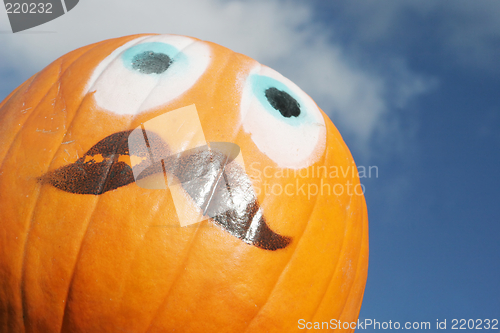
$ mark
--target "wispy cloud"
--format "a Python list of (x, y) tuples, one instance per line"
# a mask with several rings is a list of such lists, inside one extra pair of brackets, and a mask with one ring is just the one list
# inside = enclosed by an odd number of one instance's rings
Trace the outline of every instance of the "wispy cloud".
[[(3, 61), (1, 67), (13, 69), (27, 77), (60, 56), (76, 48), (108, 38), (146, 32), (183, 34), (211, 41), (248, 55), (280, 72), (291, 79), (315, 99), (318, 104), (344, 132), (351, 136), (360, 151), (368, 152), (374, 135), (387, 128), (387, 116), (433, 86), (431, 81), (414, 73), (401, 60), (397, 66), (372, 67), (354, 59), (347, 48), (333, 37), (333, 31), (324, 24), (317, 22), (312, 8), (304, 2), (288, 2), (276, 0), (258, 1), (189, 0), (175, 1), (147, 0), (143, 1), (121, 0), (110, 0), (106, 1), (86, 0), (66, 15), (32, 30), (56, 32), (43, 34), (28, 33), (15, 35), (7, 34), (0, 35), (0, 57)], [(0, 30), (8, 30), (7, 21), (1, 19)]]
[(463, 0), (444, 1), (422, 0), (393, 1), (388, 0), (355, 0), (346, 2), (331, 2), (329, 6), (337, 25), (342, 27), (355, 42), (383, 46), (391, 45), (394, 52), (426, 43), (430, 55), (438, 55), (446, 58), (448, 63), (470, 67), (500, 70), (497, 59), (500, 47), (500, 2), (496, 0), (473, 1)]

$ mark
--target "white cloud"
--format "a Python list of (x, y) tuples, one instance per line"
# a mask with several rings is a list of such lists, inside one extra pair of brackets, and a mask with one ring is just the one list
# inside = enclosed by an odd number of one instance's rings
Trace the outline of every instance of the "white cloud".
[[(314, 98), (321, 108), (328, 113), (337, 125), (354, 137), (361, 150), (369, 151), (370, 140), (375, 133), (383, 129), (386, 116), (394, 107), (403, 107), (410, 100), (428, 89), (428, 82), (410, 71), (404, 64), (389, 73), (361, 66), (352, 60), (340, 43), (332, 43), (331, 32), (314, 19), (311, 8), (303, 2), (288, 2), (276, 0), (258, 1), (189, 0), (177, 1), (145, 0), (141, 1), (123, 0), (85, 0), (66, 15), (32, 30), (37, 31), (51, 31), (55, 33), (35, 33), (31, 31), (24, 33), (0, 35), (0, 58), (9, 66), (13, 66), (27, 76), (40, 69), (58, 57), (76, 48), (108, 38), (138, 33), (171, 33), (191, 36), (212, 41), (252, 57), (261, 62), (274, 68), (291, 79)], [(9, 30), (6, 20), (2, 20), (0, 30)]]

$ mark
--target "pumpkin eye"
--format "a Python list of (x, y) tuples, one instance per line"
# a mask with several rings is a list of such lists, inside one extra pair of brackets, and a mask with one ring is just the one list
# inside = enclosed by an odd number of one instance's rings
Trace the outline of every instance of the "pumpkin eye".
[(270, 68), (263, 66), (258, 66), (251, 71), (244, 84), (241, 103), (241, 111), (243, 127), (245, 131), (250, 133), (253, 141), (260, 150), (281, 167), (294, 168), (302, 168), (311, 165), (320, 157), (324, 150), (326, 137), (326, 130), (324, 120), (319, 109), (309, 96), (289, 80)]
[(210, 61), (210, 50), (208, 46), (191, 38), (172, 35), (162, 35), (160, 36), (142, 37), (135, 39), (116, 49), (96, 67), (88, 85), (91, 92), (95, 91), (94, 97), (99, 107), (120, 115), (134, 115), (166, 104), (177, 98), (192, 87), (206, 70)]

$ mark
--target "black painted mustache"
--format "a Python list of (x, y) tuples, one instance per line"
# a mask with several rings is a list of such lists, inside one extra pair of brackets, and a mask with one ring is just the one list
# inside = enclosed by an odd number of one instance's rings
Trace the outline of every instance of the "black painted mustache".
[[(188, 150), (178, 154), (172, 154), (167, 144), (157, 134), (147, 131), (147, 148), (142, 145), (132, 146), (135, 140), (128, 140), (133, 131), (125, 131), (113, 134), (101, 140), (86, 152), (83, 156), (73, 163), (48, 172), (38, 179), (44, 183), (49, 183), (53, 186), (69, 193), (99, 195), (159, 173), (166, 173), (173, 175), (205, 215), (211, 217), (216, 224), (232, 235), (247, 243), (266, 250), (276, 250), (287, 247), (293, 239), (278, 234), (271, 230), (267, 224), (254, 192), (251, 181), (239, 163), (232, 163), (234, 156), (230, 156), (224, 149), (218, 149), (217, 143)], [(134, 151), (133, 156), (142, 162), (136, 165), (135, 173), (129, 164), (130, 150)], [(161, 156), (161, 159), (153, 160), (151, 156)]]

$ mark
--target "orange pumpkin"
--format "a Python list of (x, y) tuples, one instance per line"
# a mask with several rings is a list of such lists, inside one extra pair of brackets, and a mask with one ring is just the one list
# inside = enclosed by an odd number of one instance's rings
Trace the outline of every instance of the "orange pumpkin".
[[(358, 318), (367, 274), (368, 252), (368, 227), (366, 207), (352, 156), (334, 125), (307, 95), (285, 77), (247, 57), (210, 42), (174, 35), (136, 35), (99, 42), (66, 54), (21, 85), (0, 104), (0, 332), (292, 332), (319, 323), (353, 322)], [(199, 220), (190, 220), (190, 213), (201, 213)], [(216, 172), (217, 182), (208, 176)], [(199, 194), (208, 188), (210, 196)]]

